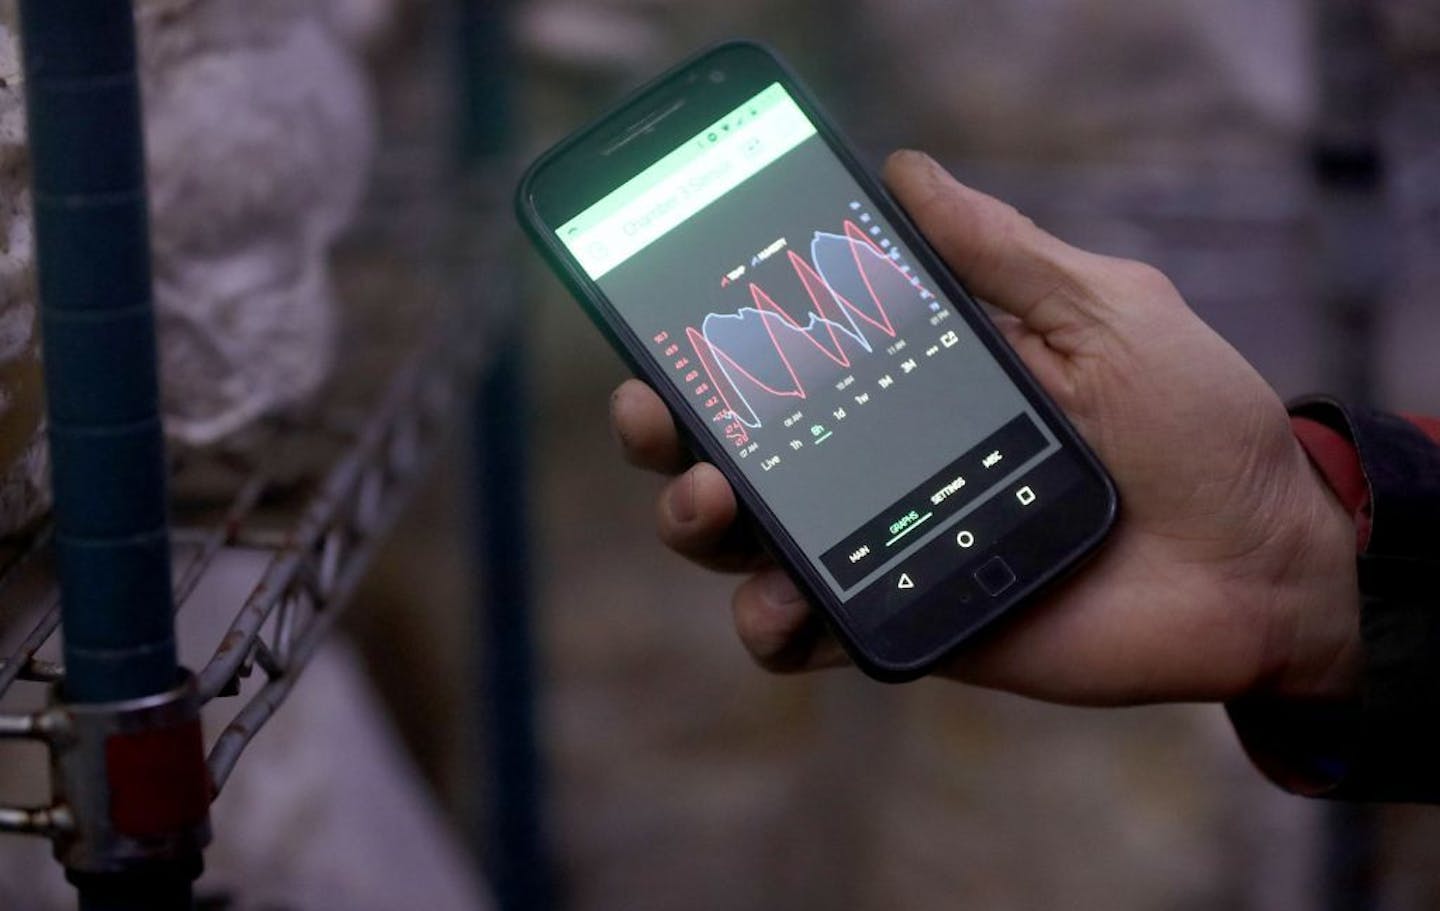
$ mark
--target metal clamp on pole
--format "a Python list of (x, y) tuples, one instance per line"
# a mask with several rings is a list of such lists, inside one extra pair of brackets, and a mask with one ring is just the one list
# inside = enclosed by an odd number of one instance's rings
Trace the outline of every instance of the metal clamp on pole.
[[(67, 806), (72, 820), (69, 830), (56, 833), (55, 852), (74, 880), (85, 876), (122, 873), (151, 864), (198, 864), (200, 852), (209, 839), (208, 811), (212, 790), (204, 758), (198, 696), (193, 677), (187, 674), (182, 683), (168, 692), (124, 701), (100, 704), (56, 704), (50, 711), (64, 717), (51, 741), (51, 775), (56, 807)], [(182, 870), (186, 882), (199, 870)]]
[[(214, 791), (203, 751), (199, 696), (194, 677), (186, 673), (180, 685), (161, 694), (105, 704), (65, 704), (58, 685), (52, 692), (52, 706), (37, 714), (0, 716), (0, 739), (27, 739), (44, 743), (50, 750), (52, 805), (38, 808), (0, 807), (0, 831), (49, 837), (69, 878), (91, 896), (94, 907), (162, 907), (187, 905), (190, 884), (200, 871), (202, 851), (210, 837), (208, 810)], [(175, 902), (163, 903), (166, 894), (177, 896)]]
[(109, 896), (90, 904), (100, 907), (144, 907), (168, 892), (180, 897), (169, 907), (187, 904), (190, 882), (200, 873), (201, 853), (210, 838), (208, 808), (215, 792), (204, 756), (199, 693), (193, 676), (187, 673), (179, 685), (164, 693), (112, 703), (74, 704), (64, 702), (58, 685), (52, 692), (52, 706), (36, 714), (0, 716), (0, 740), (35, 740), (49, 747), (53, 803), (45, 808), (0, 807), (0, 832), (37, 835), (51, 839), (69, 878), (87, 892)]

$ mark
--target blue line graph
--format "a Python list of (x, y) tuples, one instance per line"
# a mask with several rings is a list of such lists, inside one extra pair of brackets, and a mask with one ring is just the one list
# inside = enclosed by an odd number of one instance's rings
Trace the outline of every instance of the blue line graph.
[(751, 430), (762, 427), (771, 413), (788, 399), (807, 399), (813, 390), (840, 375), (860, 358), (874, 353), (877, 345), (898, 335), (891, 309), (906, 317), (928, 312), (932, 294), (856, 223), (846, 219), (843, 234), (815, 231), (810, 244), (810, 263), (791, 250), (786, 256), (808, 297), (808, 307), (798, 313), (778, 303), (764, 288), (753, 282), (748, 285), (753, 304), (731, 313), (707, 313), (698, 328), (687, 328), (687, 337), (730, 415)]

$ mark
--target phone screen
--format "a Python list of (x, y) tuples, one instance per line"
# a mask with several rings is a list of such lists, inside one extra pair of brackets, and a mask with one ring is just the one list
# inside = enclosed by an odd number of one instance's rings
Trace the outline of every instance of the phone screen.
[(557, 236), (647, 347), (648, 352), (726, 450), (840, 602), (850, 608), (877, 602), (894, 609), (951, 575), (1079, 476), (1052, 456), (1063, 448), (1029, 401), (858, 184), (783, 84), (775, 81), (559, 226)]

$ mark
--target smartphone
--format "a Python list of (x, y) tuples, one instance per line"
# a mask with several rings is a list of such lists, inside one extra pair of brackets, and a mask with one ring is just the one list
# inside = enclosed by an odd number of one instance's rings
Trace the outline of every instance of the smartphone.
[(791, 71), (768, 48), (731, 41), (703, 52), (658, 78), (541, 156), (527, 171), (516, 195), (519, 218), (539, 250), (633, 371), (659, 392), (697, 456), (718, 466), (774, 556), (828, 620), (856, 663), (876, 679), (899, 681), (920, 676), (975, 634), (1027, 601), (1097, 547), (1115, 519), (1118, 495), (1105, 471), (971, 298), (856, 156)]

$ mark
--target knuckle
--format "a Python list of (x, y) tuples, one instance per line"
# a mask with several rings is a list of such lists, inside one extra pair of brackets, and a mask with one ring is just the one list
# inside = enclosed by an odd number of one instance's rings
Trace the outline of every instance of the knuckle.
[(1145, 262), (1127, 259), (1118, 261), (1117, 267), (1121, 280), (1135, 292), (1151, 300), (1178, 298), (1178, 292), (1169, 277), (1157, 267)]
[(1077, 268), (1068, 270), (1064, 293), (1100, 324), (1109, 325), (1122, 316), (1128, 319), (1141, 312), (1150, 312), (1183, 303), (1183, 299), (1168, 276), (1155, 266), (1137, 260), (1085, 254), (1086, 260)]

